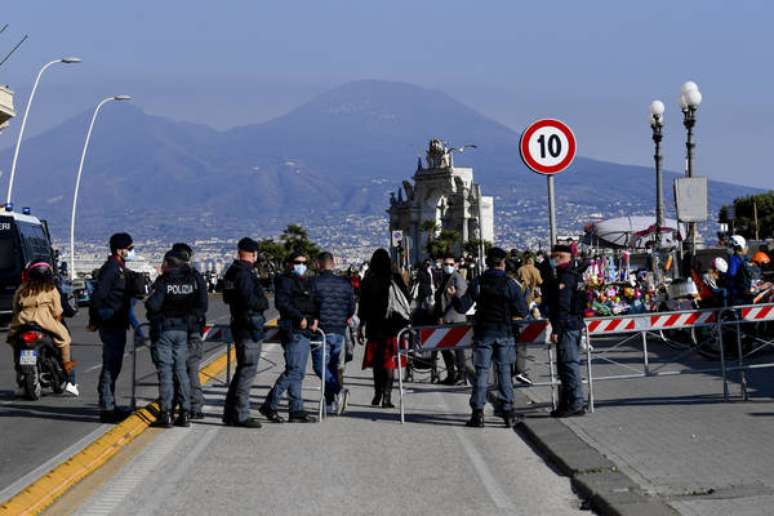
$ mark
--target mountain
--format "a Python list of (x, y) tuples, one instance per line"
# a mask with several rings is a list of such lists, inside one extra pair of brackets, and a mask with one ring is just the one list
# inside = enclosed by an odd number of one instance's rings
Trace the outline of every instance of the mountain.
[[(518, 158), (516, 132), (484, 116), (443, 93), (407, 84), (383, 81), (356, 81), (326, 92), (283, 116), (267, 122), (221, 132), (202, 125), (179, 122), (147, 114), (126, 102), (106, 106), (98, 119), (85, 166), (79, 201), (79, 237), (103, 239), (106, 233), (119, 227), (142, 232), (146, 237), (202, 237), (275, 227), (290, 222), (318, 221), (323, 214), (384, 214), (389, 193), (412, 174), (430, 138), (440, 137), (456, 145), (475, 142), (479, 149), (457, 156), (458, 165), (472, 166), (485, 193), (496, 195), (498, 209), (516, 205), (522, 199), (545, 199), (545, 179), (526, 170)], [(40, 135), (24, 141), (17, 171), (14, 201), (48, 218), (56, 235), (65, 236), (80, 151), (91, 113), (83, 113)], [(649, 209), (654, 199), (653, 171), (649, 168), (622, 165), (578, 157), (571, 168), (556, 178), (560, 221), (569, 204), (591, 213)], [(711, 182), (711, 200), (714, 209), (736, 197), (754, 192), (751, 188)], [(670, 200), (673, 174), (665, 174), (665, 188)], [(0, 163), (11, 163), (10, 148), (0, 155)]]

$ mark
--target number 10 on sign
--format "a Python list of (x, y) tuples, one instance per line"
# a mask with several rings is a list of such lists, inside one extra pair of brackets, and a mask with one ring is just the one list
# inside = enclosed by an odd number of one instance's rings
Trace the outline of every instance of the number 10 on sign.
[(542, 119), (532, 123), (522, 134), (519, 144), (520, 155), (525, 165), (533, 171), (547, 177), (549, 214), (549, 229), (551, 246), (556, 242), (556, 218), (553, 176), (567, 169), (573, 161), (576, 151), (576, 140), (570, 128), (561, 121), (552, 119)]

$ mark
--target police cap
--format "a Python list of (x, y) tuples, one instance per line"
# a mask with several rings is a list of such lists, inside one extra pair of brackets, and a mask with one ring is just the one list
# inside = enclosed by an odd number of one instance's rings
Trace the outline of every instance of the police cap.
[(183, 253), (173, 250), (167, 252), (164, 256), (164, 262), (172, 267), (179, 267), (188, 261)]
[(497, 247), (492, 247), (487, 253), (487, 259), (491, 261), (496, 263), (504, 261), (508, 255), (504, 249)]
[(109, 244), (111, 252), (115, 253), (116, 250), (123, 249), (127, 249), (131, 247), (133, 243), (132, 237), (127, 233), (115, 233), (110, 237)]
[(252, 253), (258, 251), (258, 243), (250, 237), (246, 237), (241, 239), (238, 243), (238, 250)]
[(178, 253), (183, 257), (185, 261), (190, 261), (193, 254), (193, 250), (188, 244), (181, 242), (173, 244), (171, 251)]

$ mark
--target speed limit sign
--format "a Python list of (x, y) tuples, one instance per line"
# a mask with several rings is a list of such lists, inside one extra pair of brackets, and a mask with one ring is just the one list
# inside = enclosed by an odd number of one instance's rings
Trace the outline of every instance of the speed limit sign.
[(576, 140), (570, 128), (561, 121), (553, 119), (542, 119), (532, 123), (522, 134), (519, 145), (521, 157), (526, 166), (535, 172), (544, 175), (551, 175), (559, 173), (569, 167), (575, 157), (576, 149)]

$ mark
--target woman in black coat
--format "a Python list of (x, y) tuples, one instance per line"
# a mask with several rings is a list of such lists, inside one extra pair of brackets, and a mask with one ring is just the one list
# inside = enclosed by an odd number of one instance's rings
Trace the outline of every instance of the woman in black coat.
[(370, 367), (373, 369), (375, 395), (372, 401), (373, 406), (380, 405), (384, 408), (394, 408), (391, 399), (391, 392), (394, 379), (394, 370), (397, 366), (396, 357), (398, 348), (397, 333), (409, 323), (398, 316), (386, 317), (390, 285), (394, 281), (402, 291), (404, 295), (408, 295), (405, 282), (401, 275), (395, 271), (388, 253), (385, 249), (377, 249), (371, 259), (369, 269), (362, 283), (358, 315), (360, 320), (359, 339), (361, 343), (367, 342), (363, 363), (363, 369)]

